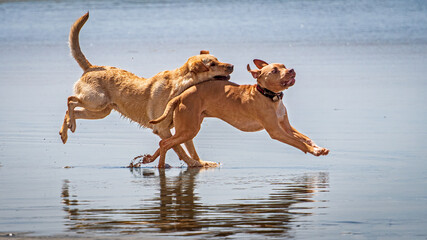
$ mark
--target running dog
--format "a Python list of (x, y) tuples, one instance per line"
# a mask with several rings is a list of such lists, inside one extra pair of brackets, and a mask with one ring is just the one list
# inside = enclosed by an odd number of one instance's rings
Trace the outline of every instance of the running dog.
[[(150, 121), (151, 124), (158, 124), (174, 115), (175, 134), (171, 137), (160, 141), (160, 147), (153, 156), (148, 155), (143, 159), (145, 163), (153, 162), (160, 154), (159, 168), (164, 167), (166, 152), (171, 148), (194, 138), (200, 129), (204, 117), (216, 117), (243, 131), (251, 132), (265, 129), (271, 138), (290, 145), (299, 149), (305, 153), (310, 153), (316, 156), (327, 155), (330, 150), (318, 146), (309, 138), (298, 131), (290, 125), (286, 108), (281, 100), (283, 96), (283, 91), (294, 85), (296, 73), (293, 69), (288, 69), (282, 64), (269, 64), (257, 58), (254, 62), (258, 69), (251, 70), (248, 63), (247, 69), (258, 82), (254, 85), (240, 85), (227, 81), (211, 81), (198, 84), (189, 88), (168, 103), (164, 113), (157, 119)], [(215, 163), (206, 166), (216, 167)]]
[[(114, 109), (124, 116), (144, 127), (150, 128), (162, 139), (171, 137), (172, 116), (161, 124), (154, 125), (148, 122), (162, 114), (169, 100), (180, 94), (186, 89), (195, 84), (212, 79), (228, 80), (233, 70), (233, 65), (221, 62), (207, 51), (202, 50), (200, 54), (189, 58), (184, 65), (174, 70), (161, 72), (150, 78), (141, 78), (127, 71), (113, 67), (92, 65), (86, 58), (80, 49), (79, 40), (79, 32), (89, 17), (89, 13), (86, 13), (73, 24), (70, 31), (69, 42), (72, 55), (83, 70), (83, 76), (74, 84), (74, 95), (69, 97), (67, 101), (68, 108), (61, 129), (59, 133), (64, 144), (66, 143), (68, 137), (67, 132), (69, 128), (73, 133), (76, 129), (76, 119), (103, 119)], [(197, 154), (193, 154), (191, 159), (180, 146), (176, 144), (174, 148), (180, 159), (185, 161), (190, 166), (203, 166), (200, 161), (195, 160)], [(185, 143), (190, 152), (195, 153), (194, 146), (191, 139)]]

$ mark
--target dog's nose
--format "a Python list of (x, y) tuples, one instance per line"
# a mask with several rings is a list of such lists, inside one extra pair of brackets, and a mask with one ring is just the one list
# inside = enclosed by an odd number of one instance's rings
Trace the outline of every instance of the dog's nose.
[(294, 69), (291, 69), (290, 68), (289, 73), (295, 73)]
[(231, 64), (227, 66), (227, 70), (231, 72), (234, 70), (234, 65), (231, 65)]

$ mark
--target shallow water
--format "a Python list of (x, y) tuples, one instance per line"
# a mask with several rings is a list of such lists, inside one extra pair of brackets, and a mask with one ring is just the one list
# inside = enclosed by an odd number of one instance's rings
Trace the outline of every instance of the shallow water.
[[(422, 1), (348, 1), (344, 3), (333, 1), (317, 1), (217, 2), (184, 2), (48, 1), (0, 2), (0, 233), (25, 233), (29, 236), (151, 236), (162, 238), (185, 236), (197, 239), (214, 238), (258, 239), (262, 238), (335, 239), (425, 239), (427, 235), (426, 151), (424, 141), (427, 136), (426, 85), (427, 27), (426, 3)], [(201, 159), (223, 163), (220, 168), (205, 170), (187, 170), (172, 152), (168, 153), (166, 162), (174, 167), (163, 171), (151, 167), (131, 170), (125, 167), (135, 155), (155, 152), (159, 139), (149, 131), (125, 120), (115, 113), (103, 120), (77, 122), (77, 132), (69, 135), (69, 143), (62, 145), (58, 133), (73, 84), (82, 72), (70, 55), (66, 42), (70, 24), (87, 9), (92, 15), (80, 34), (83, 51), (92, 63), (118, 66), (145, 77), (151, 76), (162, 70), (176, 68), (201, 49), (208, 49), (221, 60), (236, 65), (231, 80), (241, 84), (255, 83), (244, 68), (254, 58), (283, 63), (297, 71), (297, 84), (285, 92), (284, 100), (292, 124), (320, 145), (331, 149), (330, 156), (317, 158), (270, 139), (266, 132), (243, 133), (216, 119), (206, 119), (195, 141)]]
[[(132, 194), (124, 200), (122, 195), (109, 197), (108, 205), (99, 201), (105, 193), (101, 186), (99, 193), (92, 187), (88, 188), (67, 180), (63, 183), (61, 196), (64, 204), (63, 210), (67, 214), (66, 231), (84, 233), (120, 234), (149, 233), (174, 234), (182, 236), (199, 235), (206, 237), (217, 237), (230, 236), (237, 237), (292, 236), (292, 226), (304, 224), (303, 216), (312, 215), (315, 210), (321, 213), (326, 204), (315, 196), (328, 191), (328, 175), (321, 172), (294, 175), (282, 174), (280, 170), (270, 171), (274, 176), (259, 173), (261, 169), (245, 169), (213, 170), (207, 173), (197, 169), (157, 171), (150, 169), (140, 169), (131, 171), (134, 178), (130, 183), (129, 188), (145, 188)], [(112, 192), (122, 192), (123, 185), (115, 184), (109, 184)], [(147, 188), (152, 190), (150, 194), (144, 193)], [(80, 197), (77, 192), (81, 193), (86, 199)]]

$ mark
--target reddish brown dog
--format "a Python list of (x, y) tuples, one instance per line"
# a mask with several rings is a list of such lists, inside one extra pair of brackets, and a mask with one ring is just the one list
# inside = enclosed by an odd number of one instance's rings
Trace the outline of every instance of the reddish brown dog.
[[(170, 130), (172, 126), (172, 116), (161, 124), (154, 125), (149, 123), (150, 119), (156, 118), (162, 114), (169, 100), (183, 92), (187, 88), (195, 84), (212, 79), (228, 80), (230, 75), (233, 71), (233, 65), (221, 62), (207, 51), (201, 51), (200, 55), (190, 57), (184, 65), (174, 70), (161, 72), (150, 78), (141, 78), (127, 71), (113, 67), (92, 65), (86, 58), (80, 49), (79, 40), (79, 32), (89, 17), (89, 12), (76, 21), (70, 30), (69, 43), (72, 54), (84, 72), (80, 79), (74, 84), (74, 95), (69, 97), (67, 101), (68, 106), (61, 129), (59, 133), (64, 144), (68, 138), (68, 129), (74, 132), (76, 128), (76, 119), (101, 119), (109, 115), (112, 110), (116, 110), (124, 116), (138, 123), (144, 127), (152, 128), (154, 133), (164, 139), (172, 136)], [(176, 144), (174, 148), (180, 159), (184, 160), (188, 165), (201, 167), (200, 162), (190, 158), (180, 146)], [(191, 152), (195, 151), (192, 139), (184, 144)]]
[[(144, 162), (153, 162), (160, 154), (159, 167), (165, 167), (165, 153), (171, 148), (194, 138), (199, 131), (204, 117), (214, 117), (219, 118), (241, 130), (250, 132), (265, 129), (272, 138), (295, 147), (306, 153), (310, 153), (316, 156), (327, 155), (330, 150), (318, 146), (309, 138), (298, 131), (290, 125), (286, 109), (281, 99), (283, 95), (282, 91), (294, 85), (296, 73), (293, 69), (288, 69), (282, 64), (268, 64), (261, 60), (253, 60), (258, 69), (252, 71), (248, 64), (248, 70), (257, 81), (256, 85), (240, 85), (226, 81), (210, 81), (195, 85), (185, 91), (180, 95), (172, 99), (168, 104), (162, 116), (149, 122), (153, 124), (159, 123), (174, 113), (175, 134), (171, 137), (160, 141), (160, 147), (153, 156), (147, 156)], [(202, 162), (195, 153), (189, 152), (196, 160)], [(203, 166), (216, 166), (216, 164), (203, 162)]]

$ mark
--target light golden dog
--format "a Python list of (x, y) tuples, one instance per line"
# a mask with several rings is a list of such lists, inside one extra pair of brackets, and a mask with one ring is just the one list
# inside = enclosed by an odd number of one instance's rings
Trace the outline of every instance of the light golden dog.
[[(68, 137), (67, 132), (69, 128), (73, 133), (76, 129), (76, 119), (101, 119), (107, 116), (114, 109), (127, 118), (138, 123), (143, 127), (152, 128), (154, 133), (164, 139), (172, 136), (170, 130), (172, 126), (172, 115), (169, 120), (157, 125), (150, 124), (149, 120), (160, 116), (163, 112), (168, 101), (179, 94), (192, 85), (211, 79), (217, 79), (228, 80), (233, 70), (233, 65), (220, 62), (207, 51), (201, 51), (201, 54), (189, 58), (183, 66), (171, 71), (163, 71), (148, 79), (141, 78), (127, 71), (113, 67), (92, 65), (83, 54), (79, 45), (79, 33), (89, 16), (88, 12), (75, 22), (70, 30), (69, 43), (72, 54), (84, 72), (82, 76), (74, 85), (74, 95), (69, 97), (67, 103), (68, 107), (60, 133), (64, 145)], [(202, 166), (200, 161), (193, 160), (198, 158), (191, 140), (184, 144), (193, 154), (191, 159), (179, 145), (174, 148), (180, 159), (185, 161), (189, 166)]]
[[(254, 85), (239, 85), (226, 81), (210, 81), (195, 85), (186, 90), (180, 95), (172, 99), (168, 104), (162, 116), (149, 122), (153, 124), (159, 123), (174, 114), (175, 134), (171, 137), (160, 141), (160, 147), (153, 156), (148, 155), (144, 158), (143, 163), (153, 162), (160, 154), (159, 167), (165, 167), (165, 153), (171, 148), (194, 138), (199, 131), (204, 117), (216, 117), (243, 131), (258, 131), (265, 129), (269, 134), (271, 138), (293, 146), (306, 153), (310, 153), (316, 156), (327, 155), (330, 150), (318, 146), (309, 138), (292, 127), (289, 122), (286, 108), (281, 100), (283, 95), (282, 91), (294, 85), (296, 73), (293, 69), (288, 69), (282, 64), (268, 64), (261, 60), (254, 60), (255, 65), (260, 69), (251, 70), (248, 63), (247, 69), (258, 82)], [(209, 166), (215, 166), (215, 164), (210, 164)]]

